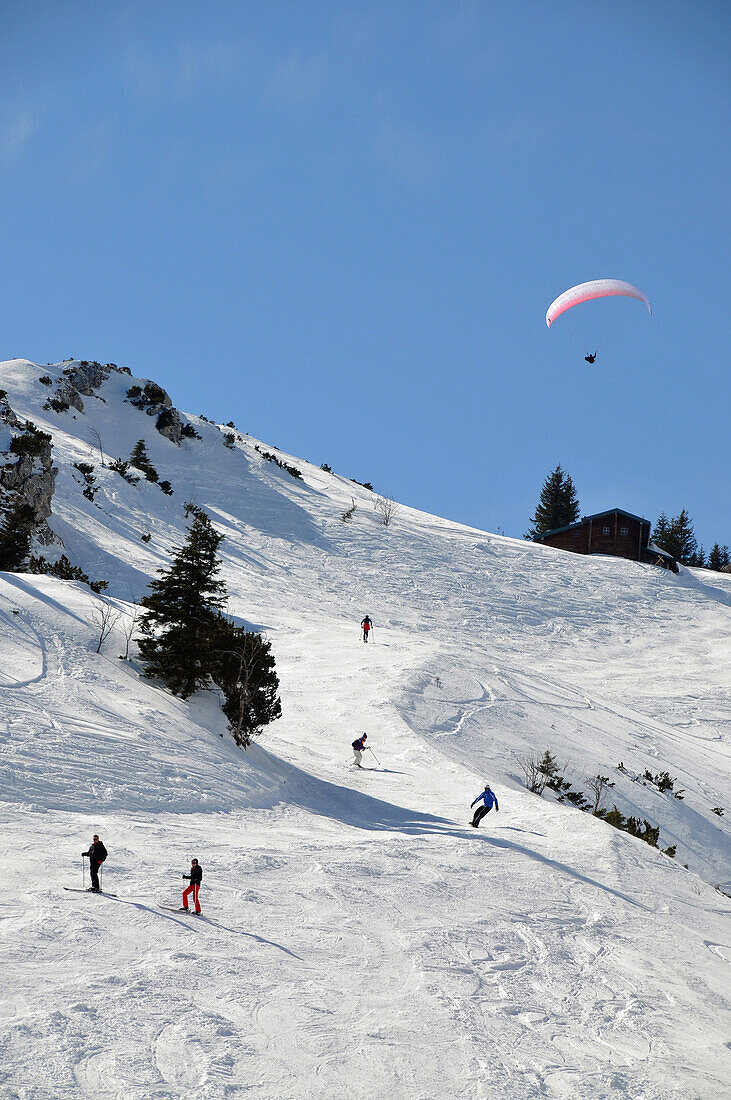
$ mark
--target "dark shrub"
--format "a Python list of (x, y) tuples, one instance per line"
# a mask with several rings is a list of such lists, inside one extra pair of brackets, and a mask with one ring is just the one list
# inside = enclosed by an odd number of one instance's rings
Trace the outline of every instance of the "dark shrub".
[(25, 456), (36, 457), (40, 455), (44, 449), (46, 444), (51, 443), (51, 436), (35, 428), (35, 426), (31, 425), (32, 430), (28, 430), (22, 434), (14, 437), (11, 441), (9, 451), (22, 457)]
[(144, 393), (151, 404), (161, 404), (164, 402), (166, 395), (164, 390), (154, 382), (148, 381), (144, 387)]

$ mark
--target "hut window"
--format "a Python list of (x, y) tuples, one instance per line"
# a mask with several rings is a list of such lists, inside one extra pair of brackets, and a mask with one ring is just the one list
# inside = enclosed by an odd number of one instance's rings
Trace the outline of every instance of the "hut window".
[(628, 527), (622, 527), (621, 530), (621, 535), (625, 536), (629, 534), (629, 531)]
[(611, 534), (611, 530), (610, 526), (603, 526), (602, 531), (602, 535), (607, 535)]

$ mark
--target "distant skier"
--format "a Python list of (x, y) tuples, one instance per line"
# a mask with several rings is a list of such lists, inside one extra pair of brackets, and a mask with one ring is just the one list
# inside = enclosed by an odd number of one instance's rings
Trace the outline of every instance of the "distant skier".
[(361, 625), (363, 632), (363, 639), (364, 643), (368, 643), (368, 637), (369, 633), (373, 627), (373, 624), (368, 615), (366, 615), (362, 621)]
[(182, 909), (188, 912), (188, 895), (192, 893), (196, 914), (201, 914), (201, 907), (199, 901), (199, 891), (202, 880), (202, 868), (199, 864), (197, 859), (193, 857), (191, 867), (190, 874), (183, 874), (184, 879), (190, 880), (190, 885), (183, 891), (182, 898), (183, 902)]
[(484, 791), (471, 803), (471, 808), (475, 806), (478, 802), (483, 801), (483, 805), (476, 810), (473, 819), (470, 823), (473, 827), (477, 828), (482, 818), (488, 814), (493, 807), (499, 812), (499, 807), (497, 797), (486, 782)]
[(88, 851), (82, 853), (82, 857), (89, 858), (90, 862), (91, 892), (100, 892), (100, 886), (98, 872), (99, 867), (107, 858), (107, 850), (98, 835), (94, 834), (92, 842)]
[(361, 737), (355, 740), (352, 744), (355, 759), (353, 764), (350, 766), (356, 766), (360, 768), (362, 767), (361, 763), (362, 755), (366, 748), (365, 743), (367, 739), (367, 735), (365, 732)]
[(595, 353), (584, 356), (586, 362), (590, 364), (594, 364), (597, 356), (596, 350)]

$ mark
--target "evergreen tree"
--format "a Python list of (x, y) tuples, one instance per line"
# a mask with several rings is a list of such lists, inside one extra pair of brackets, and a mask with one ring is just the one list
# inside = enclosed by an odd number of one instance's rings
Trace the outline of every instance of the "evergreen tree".
[(718, 571), (721, 566), (721, 548), (719, 544), (715, 543), (710, 551), (707, 562), (707, 569)]
[(215, 577), (221, 565), (216, 552), (223, 536), (215, 531), (206, 513), (198, 508), (189, 529), (188, 538), (183, 546), (176, 549), (172, 564), (167, 570), (157, 570), (161, 578), (150, 583), (150, 594), (140, 602), (145, 609), (140, 619), (140, 627), (144, 636), (139, 645), (140, 653), (146, 664), (145, 675), (161, 679), (173, 693), (186, 698), (208, 681), (211, 668), (211, 643), (225, 596), (223, 583)]
[(701, 543), (693, 554), (691, 558), (688, 562), (689, 565), (701, 568), (705, 567), (706, 563), (706, 558), (704, 548)]
[(150, 459), (146, 449), (145, 439), (141, 439), (137, 441), (131, 453), (130, 460), (131, 465), (142, 471), (148, 481), (158, 482), (159, 476)]
[(662, 513), (653, 532), (652, 540), (662, 549), (669, 553), (680, 563), (686, 565), (692, 565), (699, 564), (698, 560), (699, 552), (697, 543), (693, 530), (692, 521), (686, 509), (682, 509), (678, 516), (668, 520), (666, 515)]
[(246, 748), (266, 724), (281, 716), (281, 702), (278, 694), (279, 684), (270, 642), (257, 633), (248, 632), (220, 614), (211, 643), (212, 656), (211, 675), (224, 692), (225, 700), (223, 707), (236, 743)]
[(687, 565), (693, 562), (697, 554), (697, 542), (693, 531), (692, 520), (684, 508), (679, 515), (673, 521), (672, 533), (677, 551), (674, 555), (679, 562)]
[(533, 525), (524, 538), (536, 541), (548, 531), (574, 523), (579, 518), (580, 508), (574, 485), (570, 476), (564, 472), (560, 464), (556, 468), (545, 480), (541, 491), (540, 500), (531, 521)]
[(707, 566), (710, 570), (720, 571), (724, 566), (729, 564), (729, 548), (726, 546), (721, 547), (718, 543), (715, 543), (708, 557)]
[(21, 571), (29, 556), (33, 532), (36, 521), (34, 510), (19, 493), (14, 493), (14, 499), (7, 509), (0, 528), (0, 570), (10, 572)]
[(686, 565), (693, 564), (697, 553), (697, 543), (693, 532), (692, 521), (684, 508), (679, 515), (671, 519), (663, 548), (672, 555), (680, 563)]
[(671, 538), (671, 523), (668, 519), (667, 515), (663, 512), (659, 516), (651, 535), (651, 542), (655, 543), (659, 548), (665, 550), (670, 553), (668, 546)]

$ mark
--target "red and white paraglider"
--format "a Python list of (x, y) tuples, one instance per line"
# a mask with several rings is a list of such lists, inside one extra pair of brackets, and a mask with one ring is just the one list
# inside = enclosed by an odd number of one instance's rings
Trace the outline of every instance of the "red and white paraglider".
[(625, 281), (614, 279), (601, 279), (587, 282), (574, 286), (557, 297), (550, 306), (546, 314), (546, 323), (549, 328), (553, 321), (567, 310), (579, 304), (598, 298), (612, 296), (625, 296), (634, 298), (644, 302), (651, 315), (652, 311), (648, 299), (642, 291)]

